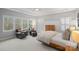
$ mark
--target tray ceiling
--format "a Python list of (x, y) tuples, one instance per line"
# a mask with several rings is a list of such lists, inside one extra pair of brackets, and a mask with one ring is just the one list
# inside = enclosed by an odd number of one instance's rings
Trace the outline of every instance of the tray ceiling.
[(42, 16), (46, 15), (59, 13), (71, 11), (75, 10), (77, 8), (7, 8), (10, 10), (16, 11), (22, 13), (34, 16)]

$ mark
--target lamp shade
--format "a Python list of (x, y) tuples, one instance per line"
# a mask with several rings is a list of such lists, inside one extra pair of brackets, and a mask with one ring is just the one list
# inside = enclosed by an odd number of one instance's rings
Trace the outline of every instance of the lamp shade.
[(69, 30), (70, 28), (70, 31), (72, 31), (76, 30), (76, 26), (70, 26)]
[(79, 43), (79, 31), (72, 31), (71, 36), (71, 37), (75, 42)]
[(35, 28), (36, 24), (36, 21), (34, 19), (32, 22), (32, 28)]

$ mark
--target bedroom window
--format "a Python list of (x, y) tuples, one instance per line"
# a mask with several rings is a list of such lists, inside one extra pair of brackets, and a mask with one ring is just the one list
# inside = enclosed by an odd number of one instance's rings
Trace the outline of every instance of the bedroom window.
[(23, 19), (23, 29), (26, 29), (28, 27), (27, 20), (25, 19)]
[(76, 22), (76, 30), (79, 30), (79, 12), (77, 12), (76, 19), (75, 24)]
[(72, 17), (65, 17), (61, 19), (61, 30), (63, 31), (71, 26), (75, 25), (74, 18)]
[(28, 28), (28, 24), (26, 18), (19, 18), (19, 17), (15, 19), (15, 29), (19, 29), (19, 28), (23, 29), (27, 29)]
[(20, 18), (16, 18), (15, 21), (15, 29), (23, 28), (22, 27), (22, 19)]
[(14, 27), (14, 18), (10, 16), (3, 16), (3, 32), (13, 31)]
[(32, 20), (29, 20), (29, 30), (33, 29), (32, 28)]
[(29, 23), (29, 29), (31, 30), (32, 29), (36, 29), (36, 21), (34, 20), (30, 20)]
[(34, 20), (32, 20), (32, 28), (36, 28), (36, 21)]

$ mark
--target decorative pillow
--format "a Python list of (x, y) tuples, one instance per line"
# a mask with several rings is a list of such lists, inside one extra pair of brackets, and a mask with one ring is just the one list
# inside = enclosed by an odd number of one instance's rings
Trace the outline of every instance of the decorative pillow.
[(63, 39), (66, 40), (70, 40), (70, 30), (68, 29), (67, 28), (63, 34)]

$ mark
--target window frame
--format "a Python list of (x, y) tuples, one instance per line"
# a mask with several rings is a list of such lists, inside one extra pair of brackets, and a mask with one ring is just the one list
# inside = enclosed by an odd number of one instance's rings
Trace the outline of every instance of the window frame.
[[(68, 26), (69, 28), (71, 26), (71, 22), (69, 21), (73, 21), (73, 17), (71, 16), (65, 16), (67, 17), (62, 17), (61, 20), (61, 28), (63, 25), (66, 30)], [(63, 21), (65, 23), (62, 23), (62, 19)], [(65, 31), (63, 30), (61, 29), (61, 31)]]
[[(27, 18), (22, 18), (22, 29), (27, 29), (28, 29), (28, 21)], [(26, 24), (27, 22), (27, 27), (25, 28), (24, 27), (24, 21), (27, 21)]]
[(21, 26), (20, 24), (21, 28), (22, 29), (23, 29), (22, 26), (23, 21), (22, 23), (22, 17), (15, 17), (15, 26), (14, 24), (16, 30), (16, 20), (19, 19), (20, 19), (21, 23), (20, 22)]
[[(2, 26), (3, 28), (3, 32), (7, 32), (14, 31), (14, 26), (15, 22), (14, 21), (14, 17), (12, 16), (7, 15), (3, 15), (3, 20), (2, 18), (3, 22), (3, 26)], [(5, 17), (11, 17), (12, 18), (13, 28), (9, 30), (5, 30), (4, 26), (6, 25), (4, 25), (5, 21)]]

